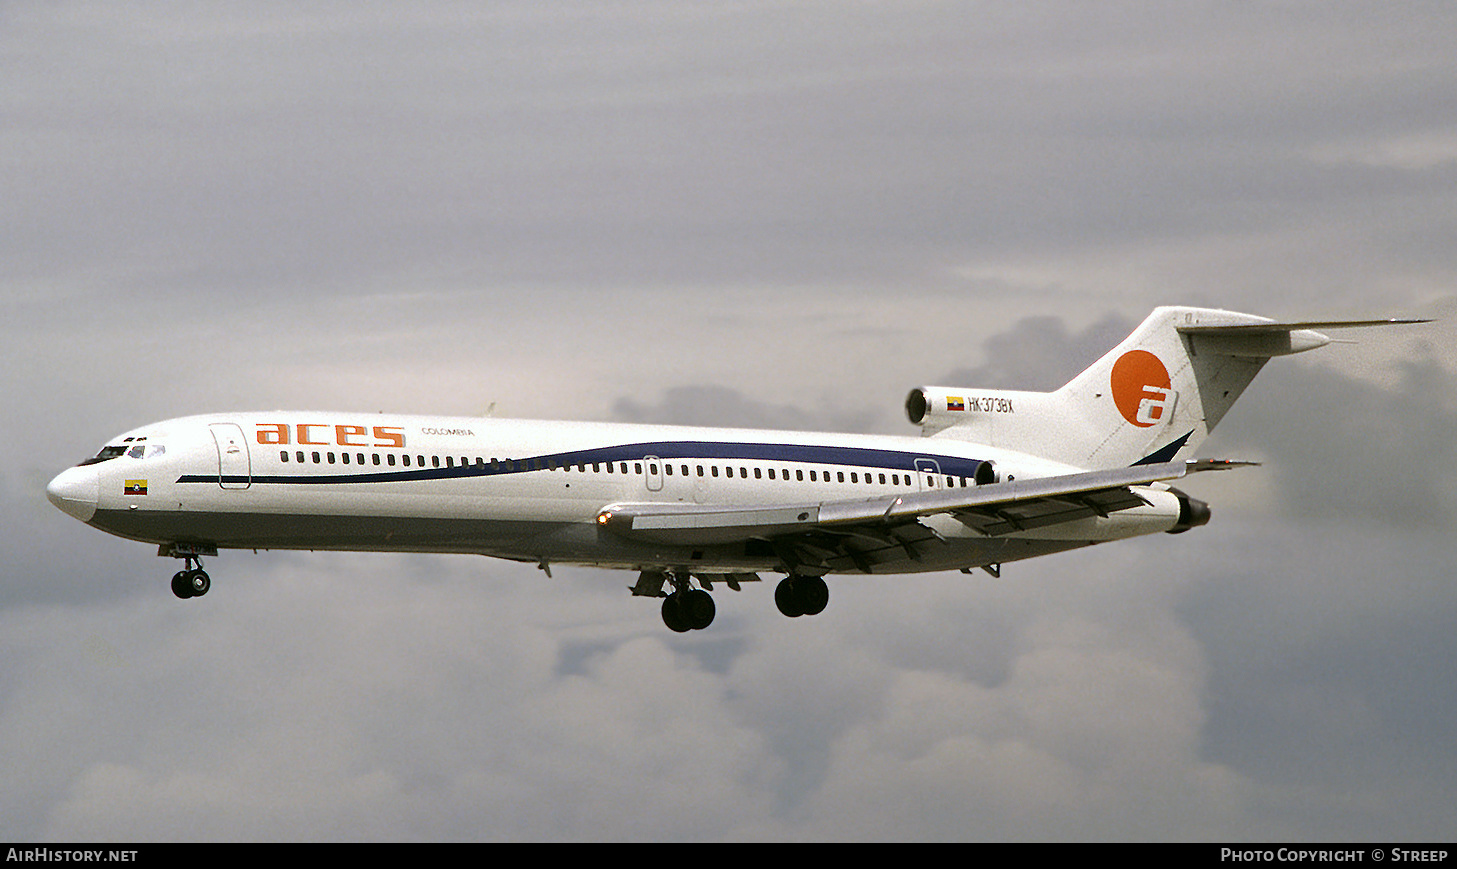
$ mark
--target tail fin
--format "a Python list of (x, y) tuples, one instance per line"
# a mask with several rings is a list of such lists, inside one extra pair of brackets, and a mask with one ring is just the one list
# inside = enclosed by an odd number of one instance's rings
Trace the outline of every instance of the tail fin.
[(1189, 459), (1269, 359), (1328, 345), (1330, 339), (1314, 329), (1380, 325), (1424, 321), (1382, 320), (1281, 323), (1255, 316), (1214, 309), (1163, 306), (1155, 310), (1128, 338), (1059, 390), (1045, 393), (927, 387), (912, 392), (906, 406), (913, 422), (921, 423), (925, 434), (963, 439), (1034, 454), (1079, 467), (1104, 468)]

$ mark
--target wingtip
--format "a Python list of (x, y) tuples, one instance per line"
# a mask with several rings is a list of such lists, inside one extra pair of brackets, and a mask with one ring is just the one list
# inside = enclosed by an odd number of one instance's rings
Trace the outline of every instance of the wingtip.
[(1259, 466), (1263, 463), (1252, 461), (1220, 459), (1198, 459), (1186, 462), (1186, 468), (1189, 473), (1224, 470), (1242, 467)]

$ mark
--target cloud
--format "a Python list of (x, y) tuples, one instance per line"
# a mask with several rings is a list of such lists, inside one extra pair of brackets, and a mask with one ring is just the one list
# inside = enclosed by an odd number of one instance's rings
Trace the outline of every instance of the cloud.
[[(1432, 471), (1457, 464), (1457, 450), (1449, 434), (1457, 424), (1457, 407), (1450, 397), (1457, 393), (1457, 375), (1434, 356), (1424, 354), (1395, 364), (1395, 387), (1381, 387), (1324, 365), (1281, 365), (1281, 360), (1272, 361), (1225, 424), (1227, 441), (1267, 457), (1277, 493), (1289, 514), (1317, 518), (1338, 518), (1370, 528), (1401, 527), (1436, 529), (1450, 527), (1457, 518), (1457, 485), (1446, 475)], [(1337, 351), (1319, 351), (1335, 356)]]
[(101, 537), (43, 502), (44, 480), (130, 425), (195, 411), (288, 406), (505, 414), (906, 433), (898, 402), (918, 382), (1047, 390), (1088, 365), (1157, 303), (1208, 304), (1275, 316), (1393, 313), (1448, 303), (1453, 270), (1450, 136), (1454, 71), (1444, 13), (1418, 3), (1372, 18), (1362, 4), (1165, 8), (1140, 3), (977, 6), (928, 2), (839, 6), (769, 2), (710, 8), (693, 3), (377, 9), (339, 3), (260, 13), (94, 4), (7, 7), (0, 51), (10, 62), (0, 159), (12, 180), (0, 209), (0, 287), (11, 325), (1, 354), (8, 462), (0, 493), (8, 573), (0, 613), (0, 763), (8, 772), (0, 825), (13, 839), (1439, 839), (1450, 831), (1453, 607), (1449, 602), (1453, 364), (1441, 339), (1424, 355), (1399, 340), (1362, 351), (1373, 372), (1349, 369), (1342, 348), (1270, 364), (1210, 443), (1267, 465), (1212, 481), (1215, 520), (1205, 528), (1013, 565), (1003, 574), (836, 579), (823, 616), (787, 621), (774, 612), (770, 583), (722, 595), (711, 631), (672, 636), (618, 574), (439, 557), (232, 553), (209, 563), (216, 585), (206, 600), (177, 602), (165, 588), (172, 566), (145, 547)]
[(620, 398), (613, 406), (613, 418), (625, 422), (720, 426), (726, 427), (806, 431), (864, 431), (870, 422), (869, 410), (850, 407), (835, 407), (823, 402), (794, 405), (779, 405), (753, 400), (732, 389), (712, 386), (687, 386), (669, 388), (656, 405), (645, 405), (631, 398)]

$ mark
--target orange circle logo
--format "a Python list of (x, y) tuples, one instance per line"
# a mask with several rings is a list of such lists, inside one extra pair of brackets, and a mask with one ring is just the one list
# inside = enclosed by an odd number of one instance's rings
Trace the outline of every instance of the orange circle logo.
[(1149, 427), (1166, 420), (1173, 403), (1174, 396), (1169, 375), (1163, 363), (1152, 353), (1142, 350), (1133, 350), (1122, 355), (1114, 364), (1111, 375), (1111, 391), (1118, 410), (1129, 423), (1141, 427)]

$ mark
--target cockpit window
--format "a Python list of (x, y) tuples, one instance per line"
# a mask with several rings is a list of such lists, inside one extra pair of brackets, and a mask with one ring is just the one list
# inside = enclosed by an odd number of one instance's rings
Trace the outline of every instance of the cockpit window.
[(126, 446), (105, 446), (96, 456), (81, 463), (82, 466), (99, 463), (116, 458), (126, 453), (129, 448)]
[(151, 458), (165, 454), (165, 447), (160, 444), (153, 444), (126, 443), (119, 445), (105, 446), (97, 455), (80, 463), (80, 466), (95, 464), (124, 456), (135, 459), (140, 459), (144, 457)]

